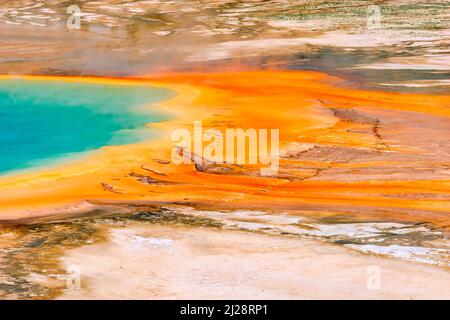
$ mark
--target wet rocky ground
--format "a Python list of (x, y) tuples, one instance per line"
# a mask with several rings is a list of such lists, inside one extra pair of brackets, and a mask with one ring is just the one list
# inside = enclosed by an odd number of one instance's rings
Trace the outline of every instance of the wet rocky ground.
[[(385, 256), (415, 262), (434, 265), (446, 268), (450, 267), (450, 244), (447, 235), (428, 224), (387, 222), (379, 221), (357, 221), (346, 215), (329, 217), (313, 218), (301, 215), (297, 212), (267, 212), (252, 210), (233, 210), (211, 211), (182, 206), (154, 207), (136, 206), (131, 209), (133, 213), (102, 216), (98, 212), (91, 216), (61, 221), (26, 225), (0, 226), (0, 297), (6, 299), (50, 299), (59, 297), (72, 283), (73, 270), (63, 262), (62, 258), (68, 250), (91, 245), (111, 242), (118, 230), (127, 230), (138, 223), (141, 229), (154, 224), (171, 227), (211, 228), (217, 230), (232, 230), (273, 235), (281, 237), (314, 239), (353, 249), (360, 252)], [(133, 237), (131, 245), (155, 240)]]
[[(184, 1), (88, 1), (45, 1), (19, 0), (0, 2), (0, 72), (16, 74), (53, 74), (125, 76), (163, 71), (204, 71), (276, 68), (287, 69), (310, 69), (323, 71), (341, 76), (349, 80), (351, 85), (385, 90), (445, 93), (449, 85), (449, 9), (447, 1), (354, 1)], [(67, 23), (73, 23), (73, 11), (66, 12), (71, 4), (79, 7), (80, 29), (68, 29)]]

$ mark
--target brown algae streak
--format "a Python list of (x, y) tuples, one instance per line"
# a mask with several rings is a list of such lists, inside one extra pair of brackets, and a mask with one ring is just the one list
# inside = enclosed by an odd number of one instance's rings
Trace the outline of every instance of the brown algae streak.
[(60, 257), (64, 254), (66, 250), (84, 245), (98, 242), (104, 239), (102, 233), (94, 226), (80, 220), (78, 221), (59, 222), (44, 224), (12, 226), (0, 226), (0, 298), (13, 299), (55, 299), (66, 287), (67, 271), (60, 261)]

